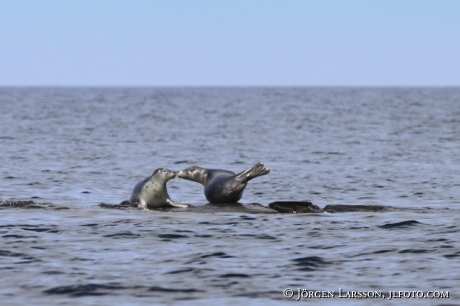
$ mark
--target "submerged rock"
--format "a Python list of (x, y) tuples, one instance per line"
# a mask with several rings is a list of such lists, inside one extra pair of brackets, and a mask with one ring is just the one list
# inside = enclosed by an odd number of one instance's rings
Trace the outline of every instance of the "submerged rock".
[(55, 206), (51, 204), (47, 203), (35, 203), (34, 201), (30, 200), (0, 200), (0, 208), (12, 208), (33, 209), (52, 209), (56, 210), (69, 209), (68, 207), (62, 206)]
[(45, 207), (30, 200), (20, 201), (10, 200), (6, 200), (4, 201), (0, 201), (0, 207), (22, 208), (31, 209), (40, 209), (45, 208)]
[(169, 210), (176, 211), (186, 211), (190, 210), (197, 213), (215, 213), (219, 212), (236, 213), (251, 213), (255, 214), (262, 213), (264, 214), (269, 213), (277, 213), (274, 210), (262, 205), (258, 203), (240, 204), (242, 203), (229, 203), (213, 204), (209, 203), (205, 205), (195, 206), (190, 206), (186, 209), (174, 208)]
[[(165, 207), (150, 209), (148, 210), (161, 211), (183, 212), (206, 213), (229, 212), (238, 213), (278, 213), (274, 210), (269, 208), (258, 203), (243, 204), (239, 203), (227, 203), (213, 204), (209, 203), (204, 205), (198, 205), (196, 206), (188, 204), (190, 206), (186, 208), (170, 207)], [(119, 204), (114, 204), (100, 203), (98, 207), (109, 209), (118, 209), (122, 210), (131, 209), (138, 209), (138, 207), (131, 205), (129, 201), (124, 201)]]
[(270, 208), (277, 211), (281, 213), (319, 213), (323, 212), (318, 206), (311, 203), (312, 202), (304, 201), (277, 201), (269, 204)]
[[(394, 207), (381, 205), (360, 205), (334, 204), (328, 205), (323, 209), (308, 201), (276, 201), (269, 204), (268, 207), (264, 206), (259, 203), (251, 203), (247, 204), (235, 203), (230, 203), (195, 205), (191, 205), (187, 208), (165, 207), (150, 210), (163, 211), (184, 212), (207, 213), (227, 212), (244, 213), (290, 213), (294, 214), (303, 213), (321, 213), (325, 212), (332, 213), (355, 212), (377, 212), (394, 210)], [(102, 208), (127, 210), (125, 209), (138, 209), (138, 207), (131, 205), (129, 201), (124, 201), (119, 204), (113, 204), (101, 203), (98, 205)]]
[(330, 205), (327, 205), (324, 209), (325, 212), (333, 213), (346, 212), (373, 212), (384, 211), (392, 209), (392, 207), (390, 206), (376, 205), (358, 205), (338, 204), (334, 204)]
[(129, 201), (125, 200), (126, 201), (123, 201), (119, 204), (110, 204), (102, 202), (97, 205), (102, 208), (115, 209), (119, 209), (123, 210), (133, 208), (137, 208), (137, 206), (133, 206)]

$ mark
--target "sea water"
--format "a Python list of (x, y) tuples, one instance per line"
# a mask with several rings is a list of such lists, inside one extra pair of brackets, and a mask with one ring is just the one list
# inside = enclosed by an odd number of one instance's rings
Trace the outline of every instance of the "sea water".
[[(398, 305), (449, 305), (460, 301), (460, 88), (0, 88), (0, 200), (0, 294), (5, 305), (62, 305), (247, 304), (256, 305), (315, 302), (325, 306), (336, 303)], [(265, 206), (274, 201), (310, 201), (321, 207), (330, 204), (386, 205), (401, 208), (395, 211), (301, 214), (256, 213), (215, 209), (207, 214), (189, 210), (160, 211), (104, 209), (97, 205), (102, 202), (116, 204), (128, 198), (135, 184), (162, 166), (176, 171), (194, 165), (240, 172), (260, 161), (272, 170), (269, 174), (250, 181), (240, 202), (244, 205), (258, 203)], [(175, 179), (167, 184), (170, 197), (175, 201), (201, 207), (207, 204), (201, 184)], [(33, 205), (7, 206), (8, 201), (33, 201)]]

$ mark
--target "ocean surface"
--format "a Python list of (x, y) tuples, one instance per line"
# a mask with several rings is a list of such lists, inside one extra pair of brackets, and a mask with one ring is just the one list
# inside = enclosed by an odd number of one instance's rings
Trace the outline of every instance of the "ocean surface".
[[(0, 305), (273, 305), (298, 303), (366, 305), (459, 305), (460, 299), (460, 88), (0, 88), (0, 282)], [(272, 170), (269, 174), (250, 181), (237, 209), (199, 209), (208, 207), (201, 184), (177, 179), (167, 183), (169, 195), (176, 202), (191, 204), (193, 209), (164, 210), (110, 209), (99, 207), (100, 203), (117, 204), (129, 198), (134, 185), (160, 167), (178, 171), (193, 165), (240, 172), (260, 161)], [(257, 203), (265, 207), (273, 201), (309, 201), (321, 207), (331, 204), (389, 205), (398, 209), (380, 212), (285, 214), (243, 209)]]

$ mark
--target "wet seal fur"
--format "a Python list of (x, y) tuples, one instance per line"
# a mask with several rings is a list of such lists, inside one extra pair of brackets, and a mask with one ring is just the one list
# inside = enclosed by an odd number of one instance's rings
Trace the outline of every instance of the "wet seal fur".
[(130, 199), (130, 205), (138, 207), (142, 209), (153, 209), (168, 206), (183, 208), (189, 207), (188, 205), (175, 203), (170, 198), (167, 191), (166, 184), (167, 182), (176, 176), (176, 172), (163, 168), (159, 168), (154, 171), (152, 175), (136, 184), (132, 192)]
[(241, 198), (248, 181), (256, 177), (264, 175), (269, 173), (271, 169), (265, 168), (264, 164), (259, 162), (254, 166), (245, 170), (238, 174), (227, 170), (215, 169), (209, 169), (193, 166), (177, 172), (177, 177), (184, 179), (197, 182), (201, 184), (205, 187), (204, 191), (206, 199), (211, 203), (215, 204), (222, 203), (237, 203)]

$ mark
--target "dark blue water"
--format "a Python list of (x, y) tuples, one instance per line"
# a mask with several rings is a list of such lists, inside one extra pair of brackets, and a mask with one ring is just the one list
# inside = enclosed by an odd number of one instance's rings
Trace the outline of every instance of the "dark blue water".
[[(335, 299), (313, 299), (320, 303), (435, 305), (458, 303), (460, 297), (458, 292), (460, 261), (459, 241), (460, 223), (460, 88), (72, 88), (1, 88), (0, 93), (0, 163), (0, 236), (0, 294), (9, 305), (42, 304), (122, 305), (145, 304), (264, 304), (294, 303), (299, 289), (335, 291)], [(258, 162), (263, 161), (272, 172), (250, 182), (240, 203), (246, 205), (286, 200), (308, 200), (321, 207), (330, 204), (373, 204), (394, 206), (399, 209), (383, 212), (362, 212), (327, 214), (272, 214), (247, 211), (213, 210), (205, 214), (199, 210), (149, 211), (104, 209), (97, 205), (102, 202), (116, 204), (128, 198), (134, 185), (160, 167), (179, 170), (192, 165), (240, 172)], [(168, 191), (173, 200), (200, 208), (206, 204), (202, 186), (188, 181), (176, 180), (168, 182)], [(388, 291), (449, 292), (449, 299), (409, 298), (389, 299)], [(337, 297), (340, 289), (344, 291), (384, 291), (384, 298), (364, 299)], [(6, 202), (31, 200), (36, 204), (11, 207)], [(285, 288), (292, 288), (296, 294), (291, 300), (282, 297)]]

